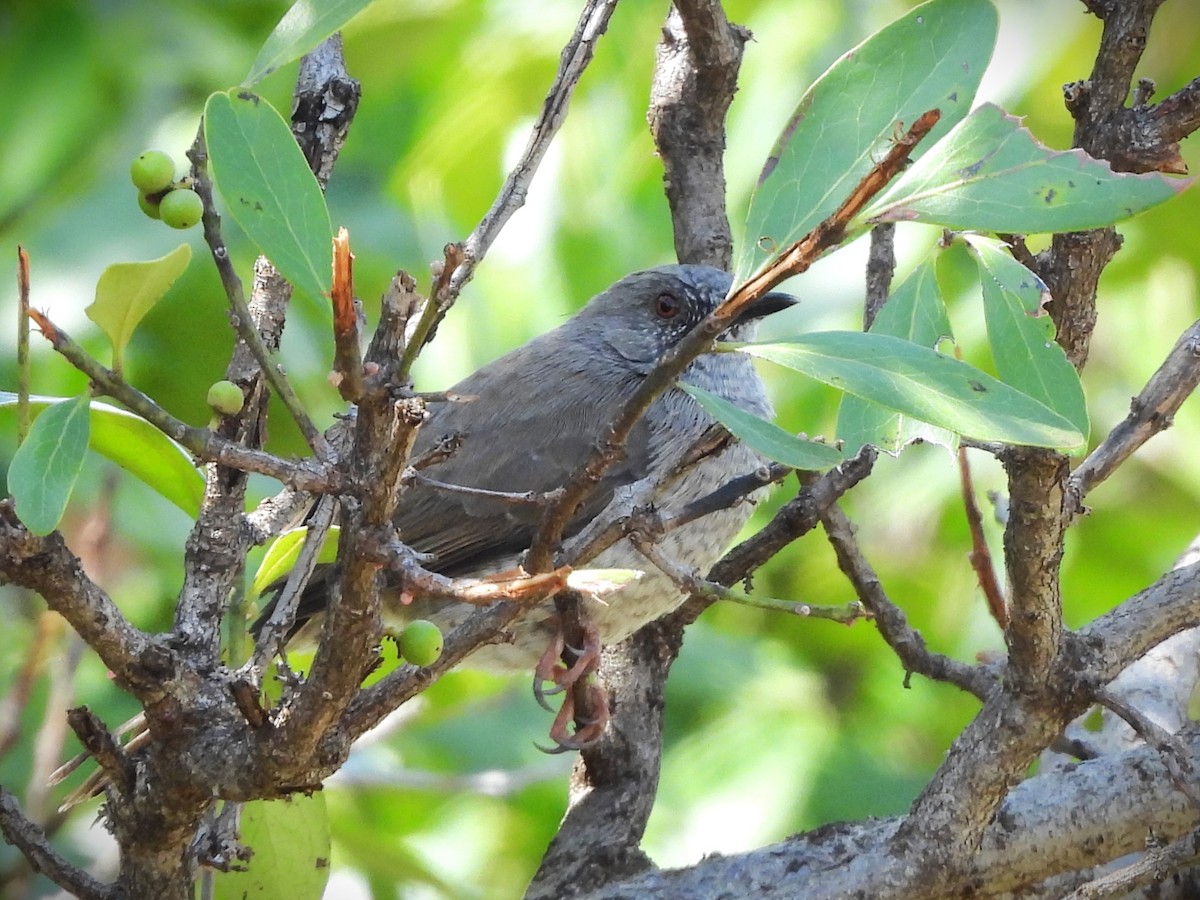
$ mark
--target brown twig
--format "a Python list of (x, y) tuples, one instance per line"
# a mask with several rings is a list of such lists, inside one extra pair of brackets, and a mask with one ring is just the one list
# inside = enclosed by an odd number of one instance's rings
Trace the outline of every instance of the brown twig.
[(292, 486), (316, 493), (339, 493), (346, 489), (345, 480), (337, 470), (319, 462), (309, 461), (291, 461), (223, 439), (210, 430), (190, 426), (169, 414), (150, 399), (86, 353), (83, 348), (39, 311), (30, 309), (30, 317), (55, 349), (104, 393), (113, 397), (201, 459), (231, 468), (270, 476)]
[(1082, 499), (1097, 485), (1104, 481), (1126, 460), (1152, 437), (1172, 425), (1174, 415), (1200, 383), (1200, 320), (1190, 326), (1180, 337), (1162, 364), (1131, 403), (1130, 412), (1088, 456), (1072, 474), (1069, 481), (1069, 491), (1078, 512), (1082, 510)]
[(403, 383), (407, 381), (412, 367), (422, 349), (435, 336), (438, 325), (452, 304), (456, 296), (451, 289), (451, 275), (462, 265), (465, 257), (462, 243), (447, 243), (443, 249), (443, 259), (433, 266), (434, 280), (429, 299), (424, 305), (416, 325), (404, 346), (396, 376), (397, 382)]
[(966, 448), (958, 447), (957, 456), (964, 513), (972, 539), (972, 548), (968, 557), (993, 618), (1002, 629), (1007, 625), (1007, 608), (983, 530), (983, 516), (976, 500)]
[(70, 709), (67, 713), (67, 722), (80, 741), (88, 755), (95, 759), (103, 772), (106, 780), (123, 792), (127, 792), (132, 788), (135, 778), (133, 765), (112, 734), (95, 714), (84, 705)]
[(707, 578), (722, 584), (733, 584), (751, 574), (785, 547), (816, 527), (825, 511), (852, 488), (866, 478), (872, 470), (879, 451), (865, 446), (856, 456), (817, 476), (806, 476), (798, 495), (780, 508), (768, 524), (751, 537), (733, 548), (714, 566)]
[(547, 569), (567, 523), (610, 465), (618, 459), (632, 429), (656, 397), (676, 380), (695, 358), (706, 351), (748, 305), (763, 296), (783, 280), (803, 272), (828, 249), (840, 242), (851, 219), (905, 167), (910, 153), (935, 125), (941, 113), (935, 109), (922, 114), (902, 137), (894, 141), (887, 155), (859, 182), (836, 211), (798, 241), (788, 247), (735, 290), (717, 308), (663, 356), (619, 412), (595, 451), (565, 484), (544, 515), (526, 558), (531, 572)]
[(903, 611), (891, 601), (883, 590), (878, 576), (862, 554), (853, 532), (853, 526), (836, 504), (829, 507), (821, 518), (829, 541), (836, 553), (839, 567), (851, 582), (857, 595), (872, 616), (880, 634), (897, 655), (907, 674), (917, 673), (938, 681), (946, 681), (983, 699), (995, 688), (996, 681), (989, 673), (928, 650), (921, 635), (910, 626)]
[(1154, 747), (1161, 755), (1163, 763), (1175, 785), (1196, 807), (1200, 808), (1200, 792), (1196, 785), (1196, 770), (1189, 751), (1183, 742), (1110, 688), (1104, 688), (1096, 692), (1096, 701), (1113, 712), (1129, 725), (1148, 745)]
[(363, 369), (362, 365), (360, 319), (354, 296), (352, 265), (354, 257), (350, 250), (348, 231), (341, 227), (333, 241), (333, 254), (331, 300), (333, 312), (334, 356), (333, 369), (336, 386), (343, 399), (353, 403), (363, 392)]
[(1196, 828), (1171, 843), (1164, 845), (1156, 841), (1151, 841), (1146, 851), (1134, 862), (1085, 884), (1065, 896), (1063, 900), (1099, 900), (1103, 898), (1136, 896), (1138, 888), (1166, 881), (1171, 874), (1194, 864), (1200, 857), (1200, 828)]
[(17, 277), (18, 292), (17, 327), (17, 357), (16, 361), (18, 385), (17, 408), (17, 443), (23, 442), (30, 426), (29, 394), (30, 390), (29, 341), (30, 284), (30, 262), (28, 252), (18, 244), (17, 253), (18, 258)]

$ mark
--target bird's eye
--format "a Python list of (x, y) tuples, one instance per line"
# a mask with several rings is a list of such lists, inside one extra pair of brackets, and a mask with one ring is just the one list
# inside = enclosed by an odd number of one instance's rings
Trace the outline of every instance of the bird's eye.
[(672, 319), (678, 314), (681, 308), (681, 302), (673, 295), (669, 293), (662, 293), (657, 296), (654, 302), (654, 310), (656, 315), (662, 319)]

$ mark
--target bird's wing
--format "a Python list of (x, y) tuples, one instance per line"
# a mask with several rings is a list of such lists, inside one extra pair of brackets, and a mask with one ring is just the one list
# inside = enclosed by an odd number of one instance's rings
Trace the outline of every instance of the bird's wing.
[[(467, 403), (445, 403), (434, 406), (414, 449), (417, 454), (447, 434), (462, 434), (464, 444), (447, 460), (422, 472), (442, 483), (514, 494), (547, 492), (561, 486), (589, 456), (636, 381), (600, 386), (574, 370), (568, 361), (536, 367), (519, 358), (508, 360), (504, 381), (500, 384), (491, 365), (454, 387), (456, 393), (477, 398)], [(449, 574), (469, 572), (528, 547), (544, 512), (544, 506), (458, 492), (419, 480), (401, 494), (396, 520), (402, 540), (420, 552), (436, 555), (430, 567)], [(625, 458), (613, 464), (567, 525), (568, 536), (606, 506), (617, 488), (646, 475), (650, 464), (645, 427), (640, 422), (627, 442)], [(531, 373), (529, 378), (513, 378), (513, 370)], [(562, 402), (565, 397), (581, 398), (576, 402)], [(536, 352), (536, 346), (521, 349)]]

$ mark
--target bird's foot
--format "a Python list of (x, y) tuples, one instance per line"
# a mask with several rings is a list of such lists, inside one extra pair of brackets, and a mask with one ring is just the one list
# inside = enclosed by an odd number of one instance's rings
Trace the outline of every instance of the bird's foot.
[[(575, 661), (568, 667), (560, 661), (566, 646), (561, 630), (557, 632), (535, 669), (534, 692), (537, 702), (549, 711), (553, 711), (546, 698), (558, 694), (565, 695), (548, 735), (556, 746), (542, 749), (552, 754), (584, 749), (598, 741), (603, 734), (609, 718), (607, 695), (593, 677), (599, 666), (601, 644), (598, 630), (588, 621), (583, 627), (583, 644), (582, 648), (569, 647)], [(570, 729), (573, 721), (575, 728), (574, 733)]]

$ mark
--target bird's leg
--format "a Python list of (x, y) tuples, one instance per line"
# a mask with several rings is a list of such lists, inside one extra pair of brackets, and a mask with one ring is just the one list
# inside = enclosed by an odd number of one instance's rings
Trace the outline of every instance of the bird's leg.
[[(559, 693), (564, 694), (563, 700), (549, 733), (557, 748), (549, 752), (561, 752), (582, 749), (592, 744), (602, 736), (609, 718), (607, 695), (593, 676), (598, 669), (601, 645), (599, 632), (589, 620), (580, 616), (578, 632), (583, 639), (579, 648), (567, 645), (564, 633), (565, 629), (560, 625), (537, 666), (534, 690), (539, 703), (549, 710), (545, 697)], [(574, 733), (568, 731), (573, 720), (575, 725)], [(554, 688), (546, 689), (545, 683), (552, 683)]]

